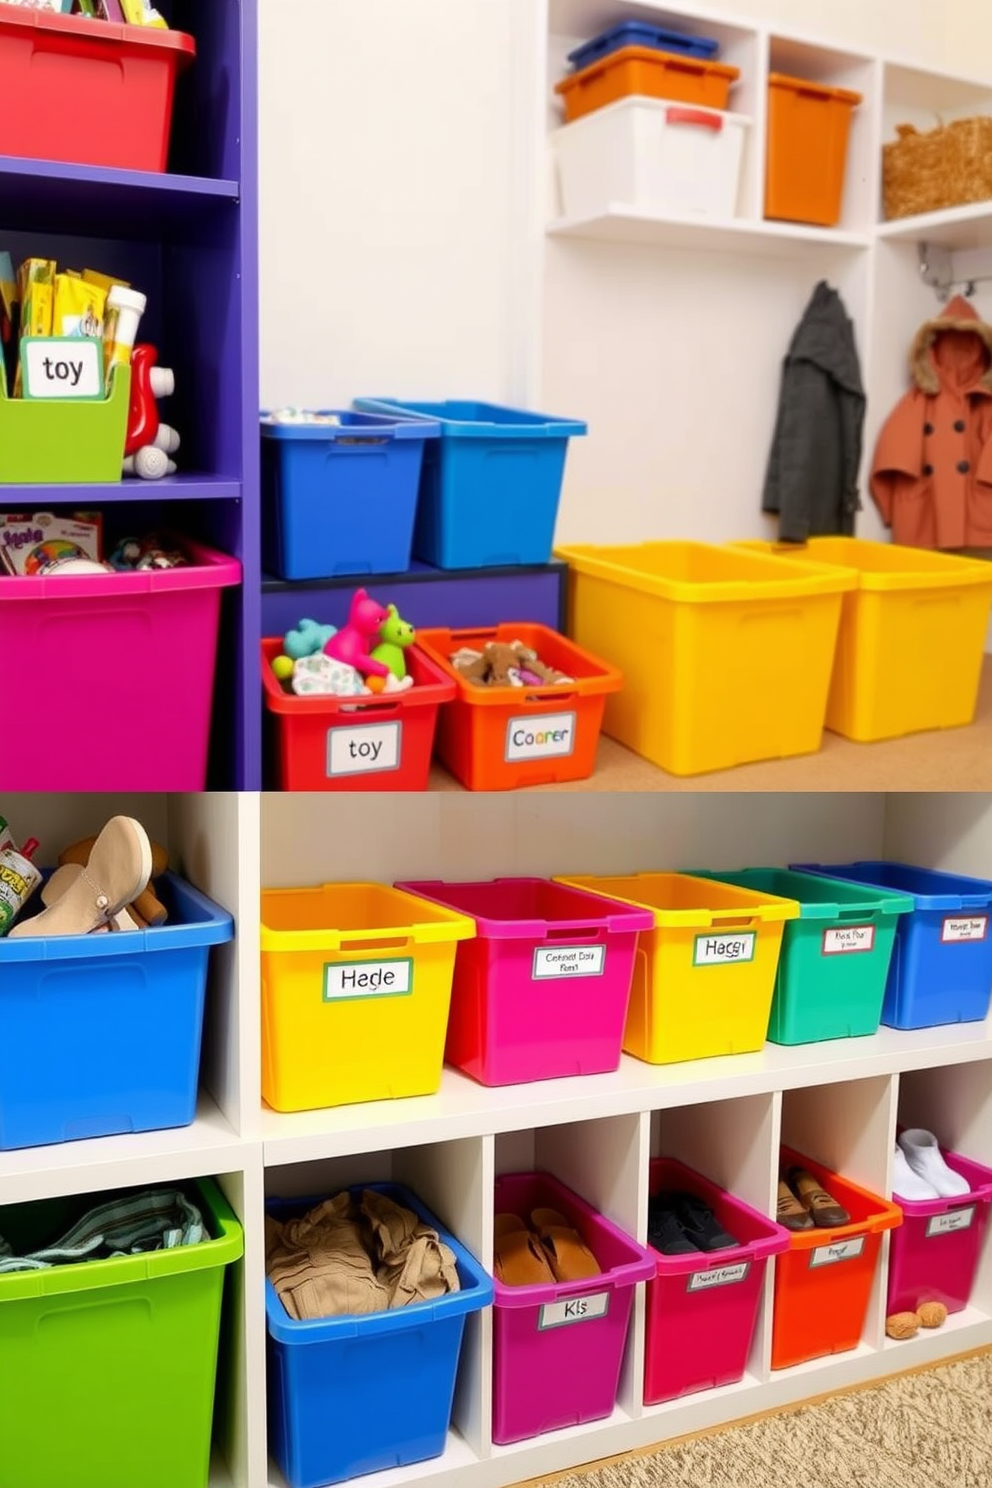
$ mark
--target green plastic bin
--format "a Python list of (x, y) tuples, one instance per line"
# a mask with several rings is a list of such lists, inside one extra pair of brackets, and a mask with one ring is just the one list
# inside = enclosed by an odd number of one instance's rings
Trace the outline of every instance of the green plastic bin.
[[(198, 1245), (128, 1257), (0, 1275), (0, 1488), (204, 1488), (208, 1481), (218, 1344), (225, 1268), (243, 1254), (243, 1231), (217, 1184), (207, 1179), (178, 1185), (199, 1208), (211, 1237)], [(0, 1232), (18, 1254), (46, 1243), (111, 1194), (100, 1194), (0, 1207)]]
[[(7, 398), (0, 375), (0, 483), (45, 484), (121, 482), (130, 398), (131, 368), (121, 366), (115, 370), (110, 396), (100, 401), (44, 400)], [(56, 495), (45, 498), (54, 502)]]
[(780, 868), (754, 868), (730, 872), (694, 871), (701, 876), (799, 902), (801, 917), (786, 923), (767, 1036), (770, 1041), (786, 1046), (850, 1037), (865, 1036), (877, 1033), (899, 915), (912, 911), (915, 903), (910, 896)]

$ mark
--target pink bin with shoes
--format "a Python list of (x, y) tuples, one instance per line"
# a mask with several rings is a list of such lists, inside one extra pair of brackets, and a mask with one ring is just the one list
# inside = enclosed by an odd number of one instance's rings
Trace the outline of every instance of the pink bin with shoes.
[(531, 1173), (500, 1176), (495, 1185), (495, 1214), (514, 1214), (525, 1220), (536, 1207), (554, 1208), (575, 1228), (600, 1265), (602, 1274), (574, 1282), (509, 1287), (496, 1278), (494, 1304), (493, 1441), (504, 1445), (546, 1432), (610, 1416), (615, 1406), (636, 1283), (648, 1280), (655, 1272), (655, 1256), (550, 1174)]
[(962, 1311), (969, 1303), (986, 1232), (992, 1200), (992, 1169), (941, 1147), (944, 1163), (968, 1182), (970, 1191), (964, 1195), (911, 1201), (896, 1194), (895, 1199), (903, 1211), (903, 1225), (892, 1234), (889, 1266), (887, 1312), (914, 1311), (922, 1302), (941, 1302), (950, 1313)]

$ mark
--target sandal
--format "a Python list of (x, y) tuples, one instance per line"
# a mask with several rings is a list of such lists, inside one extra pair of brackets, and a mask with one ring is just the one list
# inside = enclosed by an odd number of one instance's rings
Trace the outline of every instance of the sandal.
[(793, 1167), (788, 1174), (789, 1184), (801, 1203), (809, 1213), (815, 1226), (821, 1228), (834, 1228), (851, 1224), (851, 1216), (831, 1195), (824, 1190), (813, 1174), (799, 1167)]
[(601, 1269), (592, 1252), (585, 1244), (578, 1232), (563, 1215), (551, 1208), (537, 1208), (531, 1214), (531, 1223), (547, 1254), (555, 1280), (562, 1282), (572, 1282), (599, 1275)]
[(494, 1224), (494, 1273), (503, 1285), (514, 1287), (554, 1283), (555, 1278), (547, 1257), (537, 1239), (518, 1216), (511, 1214), (496, 1214)]

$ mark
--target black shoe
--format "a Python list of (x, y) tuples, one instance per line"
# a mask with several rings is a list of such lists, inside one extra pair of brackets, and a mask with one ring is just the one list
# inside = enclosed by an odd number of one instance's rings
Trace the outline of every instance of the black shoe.
[(662, 1193), (649, 1200), (648, 1241), (653, 1248), (665, 1255), (680, 1255), (696, 1252), (698, 1248), (685, 1234), (673, 1204), (674, 1195)]
[(737, 1247), (740, 1242), (720, 1226), (711, 1207), (695, 1195), (683, 1192), (673, 1195), (675, 1212), (685, 1236), (702, 1252), (711, 1252)]

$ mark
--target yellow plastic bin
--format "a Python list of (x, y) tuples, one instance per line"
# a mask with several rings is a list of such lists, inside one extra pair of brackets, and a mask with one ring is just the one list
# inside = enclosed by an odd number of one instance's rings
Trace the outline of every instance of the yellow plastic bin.
[(623, 671), (625, 690), (606, 700), (605, 732), (669, 772), (683, 777), (754, 761), (814, 752), (820, 747), (843, 595), (857, 583), (854, 573), (812, 570), (808, 564), (788, 564), (786, 559), (693, 542), (668, 541), (616, 547), (568, 546), (557, 552), (569, 565), (570, 634), (574, 639)]
[(261, 908), (263, 1096), (272, 1108), (285, 1112), (433, 1093), (439, 1088), (457, 942), (475, 936), (474, 920), (390, 887), (365, 883), (334, 883), (317, 887), (264, 891)]
[(826, 728), (853, 740), (867, 743), (923, 731), (964, 726), (974, 721), (992, 599), (992, 563), (932, 551), (844, 537), (814, 538), (801, 547), (762, 543), (734, 544), (737, 549), (782, 556), (791, 567), (804, 560), (822, 572), (830, 565), (856, 572), (858, 585), (844, 599), (835, 666), (826, 715)]
[(681, 873), (666, 872), (617, 877), (562, 877), (556, 881), (653, 911), (656, 929), (640, 934), (623, 1048), (626, 1052), (654, 1065), (759, 1050), (766, 1040), (785, 923), (800, 916), (800, 905), (795, 901)]

